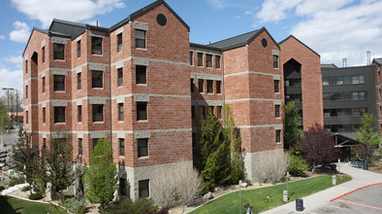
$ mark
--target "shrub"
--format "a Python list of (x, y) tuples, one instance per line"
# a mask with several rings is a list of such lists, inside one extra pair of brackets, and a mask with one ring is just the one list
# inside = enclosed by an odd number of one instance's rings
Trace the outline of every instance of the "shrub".
[(35, 193), (32, 193), (29, 197), (30, 200), (37, 200), (42, 199), (43, 194), (39, 192)]
[(9, 186), (16, 186), (14, 185), (25, 183), (25, 181), (24, 177), (20, 176), (12, 176), (11, 178), (10, 176)]
[(30, 190), (30, 186), (28, 185), (29, 186), (24, 186), (21, 190), (23, 191), (21, 192), (26, 192)]
[(288, 154), (290, 160), (290, 164), (288, 168), (289, 173), (294, 176), (300, 176), (304, 175), (305, 171), (306, 171), (309, 169), (307, 161), (302, 157), (296, 155)]
[(4, 190), (6, 188), (2, 185), (0, 185), (0, 192)]
[(255, 173), (255, 180), (260, 182), (263, 183), (272, 182), (270, 181), (276, 182), (280, 181), (285, 175), (289, 165), (289, 160), (286, 154), (284, 153), (276, 154), (272, 154), (264, 152), (265, 153), (261, 153), (256, 157), (254, 169)]
[(86, 202), (84, 198), (78, 198), (72, 197), (74, 198), (69, 198), (64, 200), (63, 205), (68, 211), (72, 213), (81, 214), (86, 213), (87, 209), (86, 204)]
[(247, 183), (248, 186), (252, 186), (252, 181), (248, 179), (246, 179), (245, 178), (244, 183)]
[(132, 214), (156, 214), (158, 210), (158, 207), (154, 205), (154, 203), (151, 199), (145, 198), (140, 198), (134, 202), (132, 202), (132, 200), (128, 198), (121, 201), (115, 202), (107, 206), (101, 213), (106, 214), (123, 214), (127, 213)]

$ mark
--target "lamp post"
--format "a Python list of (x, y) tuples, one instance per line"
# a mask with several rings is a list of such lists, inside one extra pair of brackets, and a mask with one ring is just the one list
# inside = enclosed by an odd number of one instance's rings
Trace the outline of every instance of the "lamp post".
[(242, 180), (239, 180), (239, 207), (240, 207), (239, 211), (240, 209), (239, 214), (241, 214), (241, 192)]
[(10, 90), (14, 90), (14, 88), (9, 88), (5, 87), (1, 89), (7, 91), (7, 116), (9, 112), (9, 97), (10, 99), (9, 92)]

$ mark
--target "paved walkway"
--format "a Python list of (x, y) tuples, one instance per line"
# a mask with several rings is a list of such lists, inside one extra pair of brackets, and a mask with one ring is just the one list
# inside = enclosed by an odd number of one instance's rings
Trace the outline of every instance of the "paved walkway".
[(349, 166), (343, 163), (338, 164), (340, 172), (347, 174), (354, 178), (350, 181), (319, 192), (302, 198), (303, 199), (304, 211), (300, 212), (295, 211), (296, 209), (295, 201), (286, 204), (267, 211), (263, 212), (263, 214), (279, 214), (302, 213), (309, 213), (314, 210), (326, 205), (332, 201), (350, 193), (374, 184), (382, 183), (382, 174), (369, 171)]

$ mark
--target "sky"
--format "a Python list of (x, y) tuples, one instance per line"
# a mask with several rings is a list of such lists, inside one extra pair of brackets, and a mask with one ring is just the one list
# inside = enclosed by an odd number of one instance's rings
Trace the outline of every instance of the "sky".
[[(332, 63), (342, 67), (342, 59), (347, 57), (347, 66), (367, 65), (366, 51), (371, 51), (371, 59), (382, 57), (382, 0), (243, 0), (165, 0), (170, 6), (190, 27), (190, 42), (204, 44), (218, 41), (263, 27), (267, 29), (276, 41), (281, 41), (292, 34), (315, 51), (321, 56), (321, 63)], [(132, 13), (154, 2), (153, 0), (17, 0), (0, 0), (0, 87), (10, 87), (20, 90), (22, 89), (22, 55), (33, 27), (48, 29), (53, 18), (83, 23), (95, 24), (97, 20), (101, 27), (110, 27), (127, 17)], [(4, 93), (1, 89), (0, 96)]]

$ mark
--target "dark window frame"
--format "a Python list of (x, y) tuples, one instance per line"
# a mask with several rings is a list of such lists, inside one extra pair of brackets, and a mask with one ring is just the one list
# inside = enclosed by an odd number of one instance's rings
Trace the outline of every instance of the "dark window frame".
[(136, 66), (136, 84), (147, 84), (147, 66), (137, 65)]
[(199, 52), (197, 54), (198, 59), (197, 57), (197, 60), (198, 66), (203, 66), (203, 53)]
[(118, 103), (118, 121), (124, 121), (124, 104), (122, 103)]
[(216, 92), (217, 94), (221, 94), (222, 93), (221, 86), (222, 81), (218, 80), (216, 82)]
[(148, 117), (146, 116), (148, 115), (147, 112), (147, 102), (137, 102), (137, 121), (146, 121)]
[(42, 120), (43, 124), (47, 123), (46, 122), (46, 109), (44, 106), (42, 109), (43, 122)]
[(148, 157), (149, 156), (148, 145), (148, 138), (140, 138), (138, 139), (137, 140), (137, 148), (138, 158), (144, 157)]
[(275, 68), (279, 68), (279, 56), (277, 55), (273, 55), (273, 67)]
[(215, 67), (218, 69), (222, 68), (221, 67), (221, 60), (220, 59), (222, 58), (218, 55), (216, 55), (215, 58)]
[(80, 58), (81, 56), (81, 40), (78, 40), (77, 43), (77, 58)]
[(281, 116), (280, 111), (280, 105), (275, 105), (275, 118), (280, 118), (280, 114)]
[(206, 54), (206, 67), (207, 67), (211, 68), (212, 66), (212, 54)]
[(66, 107), (54, 107), (54, 123), (65, 123), (66, 121)]
[(193, 65), (193, 51), (190, 51), (190, 65)]
[(91, 53), (94, 54), (98, 55), (102, 55), (103, 52), (102, 47), (103, 42), (103, 38), (101, 37), (92, 36), (91, 39)]
[(92, 107), (92, 121), (95, 122), (104, 122), (104, 105), (102, 104), (93, 104)]
[(92, 88), (103, 88), (103, 73), (105, 72), (98, 70), (92, 70)]
[(279, 87), (280, 81), (278, 80), (274, 80), (274, 93), (279, 93), (280, 91), (280, 85)]
[(122, 68), (118, 68), (117, 71), (117, 78), (118, 86), (123, 86), (123, 68), (121, 67)]
[(125, 141), (124, 143), (125, 139), (123, 138), (118, 138), (119, 148), (119, 155), (121, 156), (125, 156), (125, 144), (124, 146)]
[(65, 75), (53, 75), (54, 83), (54, 91), (65, 91), (65, 79), (66, 79)]
[(42, 63), (46, 62), (45, 61), (45, 46), (43, 46), (42, 49)]
[(207, 93), (214, 93), (213, 86), (213, 80), (207, 80)]
[(123, 48), (123, 41), (122, 32), (118, 34), (117, 34), (116, 38), (117, 36), (117, 52), (121, 52)]
[(275, 136), (276, 134), (275, 139), (276, 137), (275, 141), (276, 139), (276, 143), (281, 143), (281, 130), (275, 130)]
[(56, 60), (65, 60), (65, 46), (64, 44), (54, 43), (53, 44), (53, 59)]
[(198, 89), (199, 93), (203, 93), (204, 91), (204, 79), (198, 79)]
[(138, 48), (145, 49), (146, 47), (146, 32), (145, 30), (135, 29), (135, 47)]
[(81, 90), (82, 88), (82, 80), (81, 79), (82, 75), (80, 71), (78, 74), (77, 72), (77, 90)]
[(82, 105), (78, 105), (77, 108), (77, 112), (78, 116), (77, 120), (78, 122), (82, 122)]
[(46, 89), (45, 86), (45, 77), (46, 76), (42, 77), (42, 93), (45, 93)]
[(150, 196), (150, 192), (149, 188), (150, 190), (149, 180), (142, 180), (138, 182), (139, 194), (139, 198), (151, 197)]
[(81, 155), (83, 154), (83, 150), (82, 145), (83, 139), (82, 138), (78, 138), (78, 154)]

